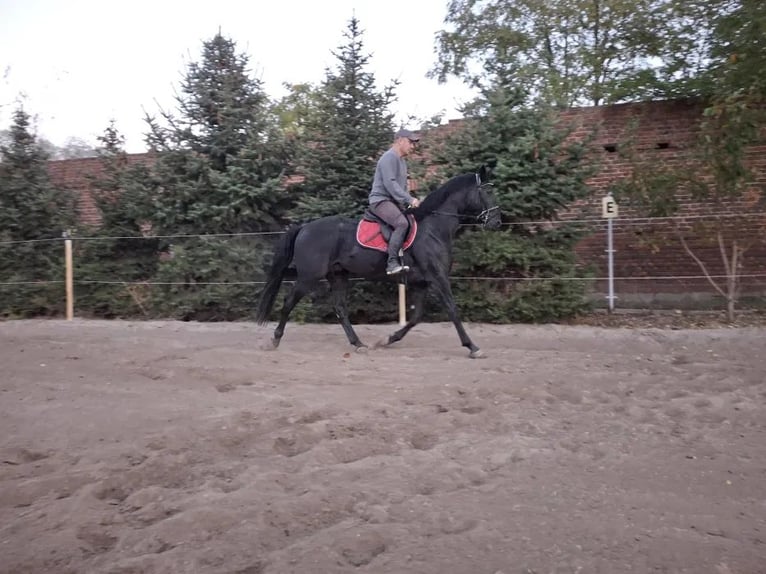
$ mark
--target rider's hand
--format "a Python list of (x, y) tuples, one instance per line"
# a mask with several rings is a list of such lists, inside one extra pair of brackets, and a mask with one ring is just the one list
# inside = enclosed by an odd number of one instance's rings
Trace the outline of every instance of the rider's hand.
[(418, 207), (420, 204), (420, 200), (417, 198), (413, 198), (413, 200), (411, 203), (411, 207), (414, 208)]

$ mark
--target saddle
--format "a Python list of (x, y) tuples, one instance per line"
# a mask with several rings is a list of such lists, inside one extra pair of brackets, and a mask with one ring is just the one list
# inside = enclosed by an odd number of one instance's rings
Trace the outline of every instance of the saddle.
[[(364, 247), (377, 250), (386, 253), (388, 242), (393, 231), (393, 228), (384, 222), (370, 211), (368, 209), (363, 215), (357, 226), (356, 237), (358, 243)], [(414, 216), (410, 214), (405, 214), (409, 223), (409, 229), (402, 247), (404, 251), (410, 247), (414, 240), (417, 232), (417, 224)]]

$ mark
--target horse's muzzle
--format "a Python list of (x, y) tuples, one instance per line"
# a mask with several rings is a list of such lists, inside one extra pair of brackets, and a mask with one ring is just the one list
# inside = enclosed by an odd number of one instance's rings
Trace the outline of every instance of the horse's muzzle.
[(494, 206), (482, 211), (477, 217), (478, 222), (485, 228), (490, 229), (496, 229), (501, 226), (502, 222), (499, 212), (499, 206)]

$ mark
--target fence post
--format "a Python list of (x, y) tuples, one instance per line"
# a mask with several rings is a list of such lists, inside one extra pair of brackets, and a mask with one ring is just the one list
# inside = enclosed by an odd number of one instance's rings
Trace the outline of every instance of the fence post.
[(65, 280), (66, 302), (66, 320), (73, 320), (74, 303), (73, 284), (73, 268), (72, 245), (72, 241), (69, 235), (69, 231), (65, 231), (61, 234), (64, 238), (65, 254)]
[(399, 302), (399, 325), (402, 326), (406, 325), (406, 288), (404, 282), (399, 282), (398, 286)]

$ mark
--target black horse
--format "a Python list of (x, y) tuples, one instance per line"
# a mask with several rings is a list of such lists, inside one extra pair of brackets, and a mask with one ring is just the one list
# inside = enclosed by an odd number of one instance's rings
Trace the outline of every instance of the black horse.
[[(300, 299), (317, 288), (322, 279), (327, 279), (331, 288), (336, 313), (351, 344), (358, 349), (364, 347), (349, 321), (346, 302), (349, 279), (353, 276), (379, 281), (392, 280), (385, 273), (387, 254), (360, 245), (356, 239), (357, 220), (330, 215), (289, 229), (276, 247), (272, 266), (256, 312), (256, 321), (261, 325), (267, 322), (282, 282), (292, 263), (297, 273), (295, 285), (286, 296), (272, 342), (275, 348), (279, 345), (289, 315)], [(405, 262), (410, 268), (406, 278), (413, 310), (407, 324), (388, 337), (386, 345), (399, 341), (421, 320), (426, 292), (431, 287), (446, 306), (449, 317), (455, 326), (462, 345), (469, 349), (471, 358), (481, 357), (481, 351), (469, 338), (458, 315), (448, 276), (452, 260), (452, 242), (461, 220), (471, 217), (487, 228), (494, 229), (501, 225), (500, 211), (487, 189), (487, 170), (483, 168), (478, 172), (455, 176), (425, 198), (419, 207), (410, 210), (417, 223), (417, 233), (411, 246), (405, 253)]]

